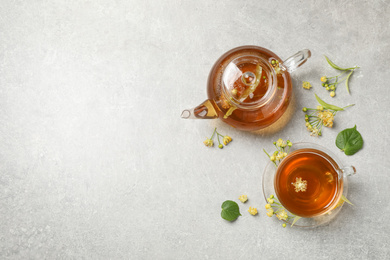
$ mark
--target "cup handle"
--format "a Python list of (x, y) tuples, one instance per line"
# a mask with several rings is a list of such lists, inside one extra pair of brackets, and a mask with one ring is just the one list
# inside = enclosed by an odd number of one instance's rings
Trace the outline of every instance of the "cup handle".
[(290, 73), (294, 71), (303, 64), (307, 61), (307, 59), (311, 57), (311, 53), (310, 50), (306, 49), (303, 50), (298, 52), (290, 57), (284, 61), (283, 62), (282, 66)]
[(340, 170), (343, 175), (343, 177), (346, 177), (351, 176), (355, 174), (356, 174), (356, 168), (353, 166), (347, 166), (349, 167), (345, 167), (341, 169)]

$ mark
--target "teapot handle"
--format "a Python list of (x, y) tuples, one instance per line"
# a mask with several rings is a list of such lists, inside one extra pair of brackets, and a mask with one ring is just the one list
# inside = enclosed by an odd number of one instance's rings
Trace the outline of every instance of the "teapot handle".
[(311, 53), (310, 50), (306, 49), (303, 50), (298, 52), (290, 57), (284, 61), (283, 62), (282, 66), (290, 73), (294, 71), (303, 64), (307, 61), (307, 59), (311, 57)]

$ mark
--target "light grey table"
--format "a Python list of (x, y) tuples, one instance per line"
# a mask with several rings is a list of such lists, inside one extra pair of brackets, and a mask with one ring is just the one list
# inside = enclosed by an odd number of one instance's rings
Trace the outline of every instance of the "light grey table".
[[(390, 9), (388, 1), (225, 1), (79, 1), (15, 1), (3, 0), (0, 4), (0, 259), (7, 259), (367, 259), (389, 259), (390, 208), (389, 203), (389, 107)], [(308, 48), (313, 52), (310, 60), (293, 75), (295, 98), (295, 111), (286, 127), (277, 133), (257, 135), (236, 130), (216, 120), (184, 120), (180, 118), (181, 110), (194, 106), (206, 99), (206, 82), (209, 70), (219, 56), (233, 47), (250, 44), (258, 45), (272, 50), (284, 59), (301, 49)], [(345, 206), (335, 220), (326, 226), (314, 229), (282, 228), (279, 222), (266, 216), (261, 187), (261, 174), (268, 160), (261, 149), (272, 150), (272, 142), (280, 137), (295, 142), (308, 141), (327, 146), (347, 164), (355, 165), (359, 173), (350, 180), (349, 198), (355, 205)], [(321, 138), (310, 137), (304, 126), (302, 106), (315, 106), (314, 93), (337, 105), (357, 104), (337, 115), (334, 129), (326, 129)], [(324, 61), (323, 54), (329, 55), (337, 64), (361, 66), (351, 79), (351, 95), (341, 86), (333, 100), (320, 85), (319, 77), (335, 73)], [(363, 150), (348, 158), (335, 147), (334, 141), (338, 132), (356, 124), (365, 141)], [(220, 218), (220, 205), (228, 199), (237, 201), (240, 194), (248, 194), (248, 204), (240, 204), (242, 215), (234, 224)], [(206, 148), (202, 142), (215, 128), (233, 137), (233, 142), (223, 150)], [(308, 92), (299, 86), (305, 80), (311, 82), (315, 87)], [(246, 211), (249, 206), (257, 207), (260, 215), (253, 217)]]

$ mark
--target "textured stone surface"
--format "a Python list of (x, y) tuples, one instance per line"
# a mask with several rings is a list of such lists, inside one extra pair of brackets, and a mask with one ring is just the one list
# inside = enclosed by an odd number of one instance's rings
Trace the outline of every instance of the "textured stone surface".
[[(101, 1), (17, 1), (2, 0), (0, 4), (0, 259), (248, 259), (252, 258), (349, 259), (389, 259), (389, 173), (388, 144), (390, 94), (388, 85), (390, 49), (390, 9), (388, 1), (208, 1)], [(180, 120), (181, 110), (196, 105), (206, 99), (206, 82), (208, 73), (215, 60), (224, 52), (234, 47), (249, 44), (263, 46), (286, 58), (302, 48), (310, 48), (313, 57), (293, 75), (296, 100), (295, 112), (286, 127), (277, 133), (257, 135), (238, 131), (215, 120)], [(261, 172), (268, 161), (261, 149), (272, 149), (272, 142), (280, 137), (296, 141), (311, 141), (328, 147), (346, 163), (355, 165), (359, 172), (350, 182), (349, 198), (355, 205), (345, 206), (335, 221), (324, 227), (307, 230), (295, 228), (282, 229), (279, 222), (265, 215), (261, 184)], [(355, 103), (354, 107), (337, 115), (334, 129), (326, 129), (322, 138), (310, 137), (303, 124), (302, 106), (315, 106), (314, 92), (340, 106)], [(362, 68), (354, 74), (351, 80), (352, 95), (348, 95), (343, 85), (338, 89), (336, 99), (331, 99), (319, 83), (320, 76), (335, 73), (324, 61), (323, 53), (342, 65), (358, 65)], [(334, 143), (337, 132), (356, 124), (365, 141), (364, 149), (350, 158), (339, 152)], [(245, 205), (239, 204), (243, 215), (233, 224), (220, 219), (220, 205), (227, 199), (237, 200), (240, 194), (248, 194), (249, 200)], [(223, 150), (205, 148), (201, 142), (211, 134), (216, 125), (221, 132), (233, 137), (234, 141)], [(314, 88), (308, 92), (299, 86), (304, 79), (313, 83)], [(249, 206), (258, 207), (260, 214), (254, 217), (245, 212)]]

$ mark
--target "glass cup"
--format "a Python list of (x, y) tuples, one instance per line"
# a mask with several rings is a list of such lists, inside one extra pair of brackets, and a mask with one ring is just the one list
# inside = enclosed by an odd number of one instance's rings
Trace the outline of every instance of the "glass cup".
[(283, 159), (277, 167), (271, 162), (266, 166), (263, 176), (263, 190), (266, 200), (271, 194), (275, 195), (284, 208), (292, 215), (303, 217), (294, 226), (313, 227), (327, 223), (337, 215), (341, 208), (336, 206), (341, 199), (342, 195), (346, 196), (348, 189), (347, 177), (356, 173), (355, 167), (351, 166), (346, 167), (342, 165), (341, 161), (329, 150), (319, 145), (312, 143), (297, 143), (292, 146), (288, 156)]

